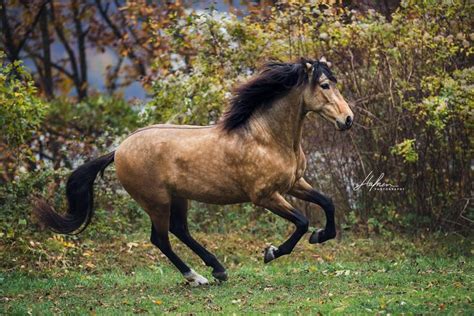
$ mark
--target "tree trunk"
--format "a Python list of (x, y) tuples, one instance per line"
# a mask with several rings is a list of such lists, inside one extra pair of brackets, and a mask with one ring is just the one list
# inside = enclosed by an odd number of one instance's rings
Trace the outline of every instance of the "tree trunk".
[(42, 13), (40, 19), (40, 26), (42, 41), (43, 56), (42, 60), (43, 64), (43, 86), (44, 92), (47, 98), (50, 99), (54, 97), (53, 86), (52, 72), (51, 59), (51, 47), (50, 36), (48, 28), (48, 10), (45, 8)]
[(73, 16), (75, 28), (75, 32), (77, 37), (77, 43), (79, 58), (79, 62), (80, 78), (78, 90), (78, 99), (81, 100), (87, 97), (88, 84), (87, 68), (87, 61), (85, 39), (86, 39), (87, 31), (84, 31), (81, 21), (80, 12), (80, 4), (75, 0), (74, 0), (72, 4), (73, 8)]

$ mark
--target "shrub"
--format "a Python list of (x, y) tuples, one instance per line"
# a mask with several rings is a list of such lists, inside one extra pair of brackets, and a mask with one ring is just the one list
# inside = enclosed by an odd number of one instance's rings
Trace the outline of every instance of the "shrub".
[(0, 50), (0, 162), (0, 184), (12, 179), (24, 160), (31, 163), (34, 158), (27, 142), (36, 132), (42, 122), (47, 110), (47, 104), (37, 97), (37, 90), (31, 77), (20, 60), (13, 63), (8, 63), (4, 60), (6, 55)]
[(66, 176), (66, 170), (53, 171), (51, 168), (47, 170), (35, 172), (26, 172), (22, 173), (14, 180), (0, 187), (0, 211), (2, 215), (0, 218), (0, 237), (8, 239), (14, 239), (25, 234), (26, 232), (31, 230), (32, 225), (31, 214), (31, 202), (33, 197), (32, 193), (51, 197), (51, 202), (58, 207), (64, 202), (63, 198), (64, 192), (64, 185), (58, 185), (60, 179)]
[(0, 51), (0, 134), (0, 141), (4, 143), (11, 148), (17, 147), (30, 137), (34, 131), (38, 128), (46, 112), (47, 106), (41, 99), (37, 97), (37, 90), (31, 77), (21, 61), (16, 61), (13, 63), (6, 63), (4, 53)]

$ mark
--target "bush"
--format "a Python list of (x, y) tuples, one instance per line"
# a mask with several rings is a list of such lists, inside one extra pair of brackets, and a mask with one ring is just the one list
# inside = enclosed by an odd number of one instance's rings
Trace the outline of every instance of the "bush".
[(0, 50), (0, 162), (0, 184), (11, 180), (15, 175), (24, 160), (32, 164), (34, 158), (27, 142), (36, 132), (42, 123), (48, 107), (41, 99), (37, 97), (37, 90), (31, 77), (20, 60), (13, 63), (8, 63), (4, 60), (6, 55)]
[(50, 110), (46, 119), (49, 128), (64, 129), (71, 129), (80, 134), (95, 137), (107, 132), (112, 135), (121, 135), (124, 133), (128, 133), (138, 128), (138, 109), (135, 109), (128, 103), (124, 99), (101, 95), (97, 95), (88, 98), (78, 103), (74, 103), (67, 99), (59, 99), (52, 101)]
[(4, 59), (6, 54), (0, 51), (0, 134), (0, 142), (4, 143), (11, 148), (16, 148), (32, 135), (32, 134), (39, 126), (46, 112), (47, 106), (41, 99), (37, 97), (37, 89), (30, 75), (23, 65), (21, 61), (16, 61), (13, 63), (6, 63)]

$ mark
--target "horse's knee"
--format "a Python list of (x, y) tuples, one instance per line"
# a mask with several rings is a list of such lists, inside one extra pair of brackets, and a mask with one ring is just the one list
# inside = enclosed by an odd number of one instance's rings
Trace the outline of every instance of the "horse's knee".
[(302, 233), (306, 233), (308, 231), (309, 227), (309, 220), (305, 217), (302, 214), (301, 217), (299, 217), (297, 222), (295, 224), (298, 230), (302, 232)]
[(333, 213), (335, 209), (333, 201), (330, 197), (327, 197), (323, 195), (322, 194), (319, 203), (318, 203), (326, 212)]
[(327, 198), (326, 205), (327, 208), (333, 211), (334, 211), (335, 207), (332, 199), (331, 198)]

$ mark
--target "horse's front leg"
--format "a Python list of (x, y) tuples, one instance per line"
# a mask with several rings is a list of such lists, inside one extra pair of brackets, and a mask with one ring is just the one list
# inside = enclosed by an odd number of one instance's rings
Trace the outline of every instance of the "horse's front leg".
[(326, 217), (326, 225), (325, 229), (319, 229), (314, 232), (310, 237), (309, 242), (314, 244), (315, 243), (322, 243), (330, 239), (333, 239), (336, 235), (335, 219), (334, 218), (335, 210), (334, 205), (331, 199), (322, 194), (315, 190), (302, 178), (300, 178), (289, 193), (291, 195), (302, 200), (317, 204), (322, 207), (325, 213)]
[(264, 258), (264, 262), (267, 263), (283, 255), (291, 253), (297, 243), (308, 230), (309, 222), (305, 216), (288, 202), (278, 193), (274, 193), (271, 197), (254, 202), (258, 205), (268, 209), (279, 216), (288, 220), (295, 224), (296, 229), (292, 235), (282, 244), (278, 247), (270, 246), (265, 249)]

